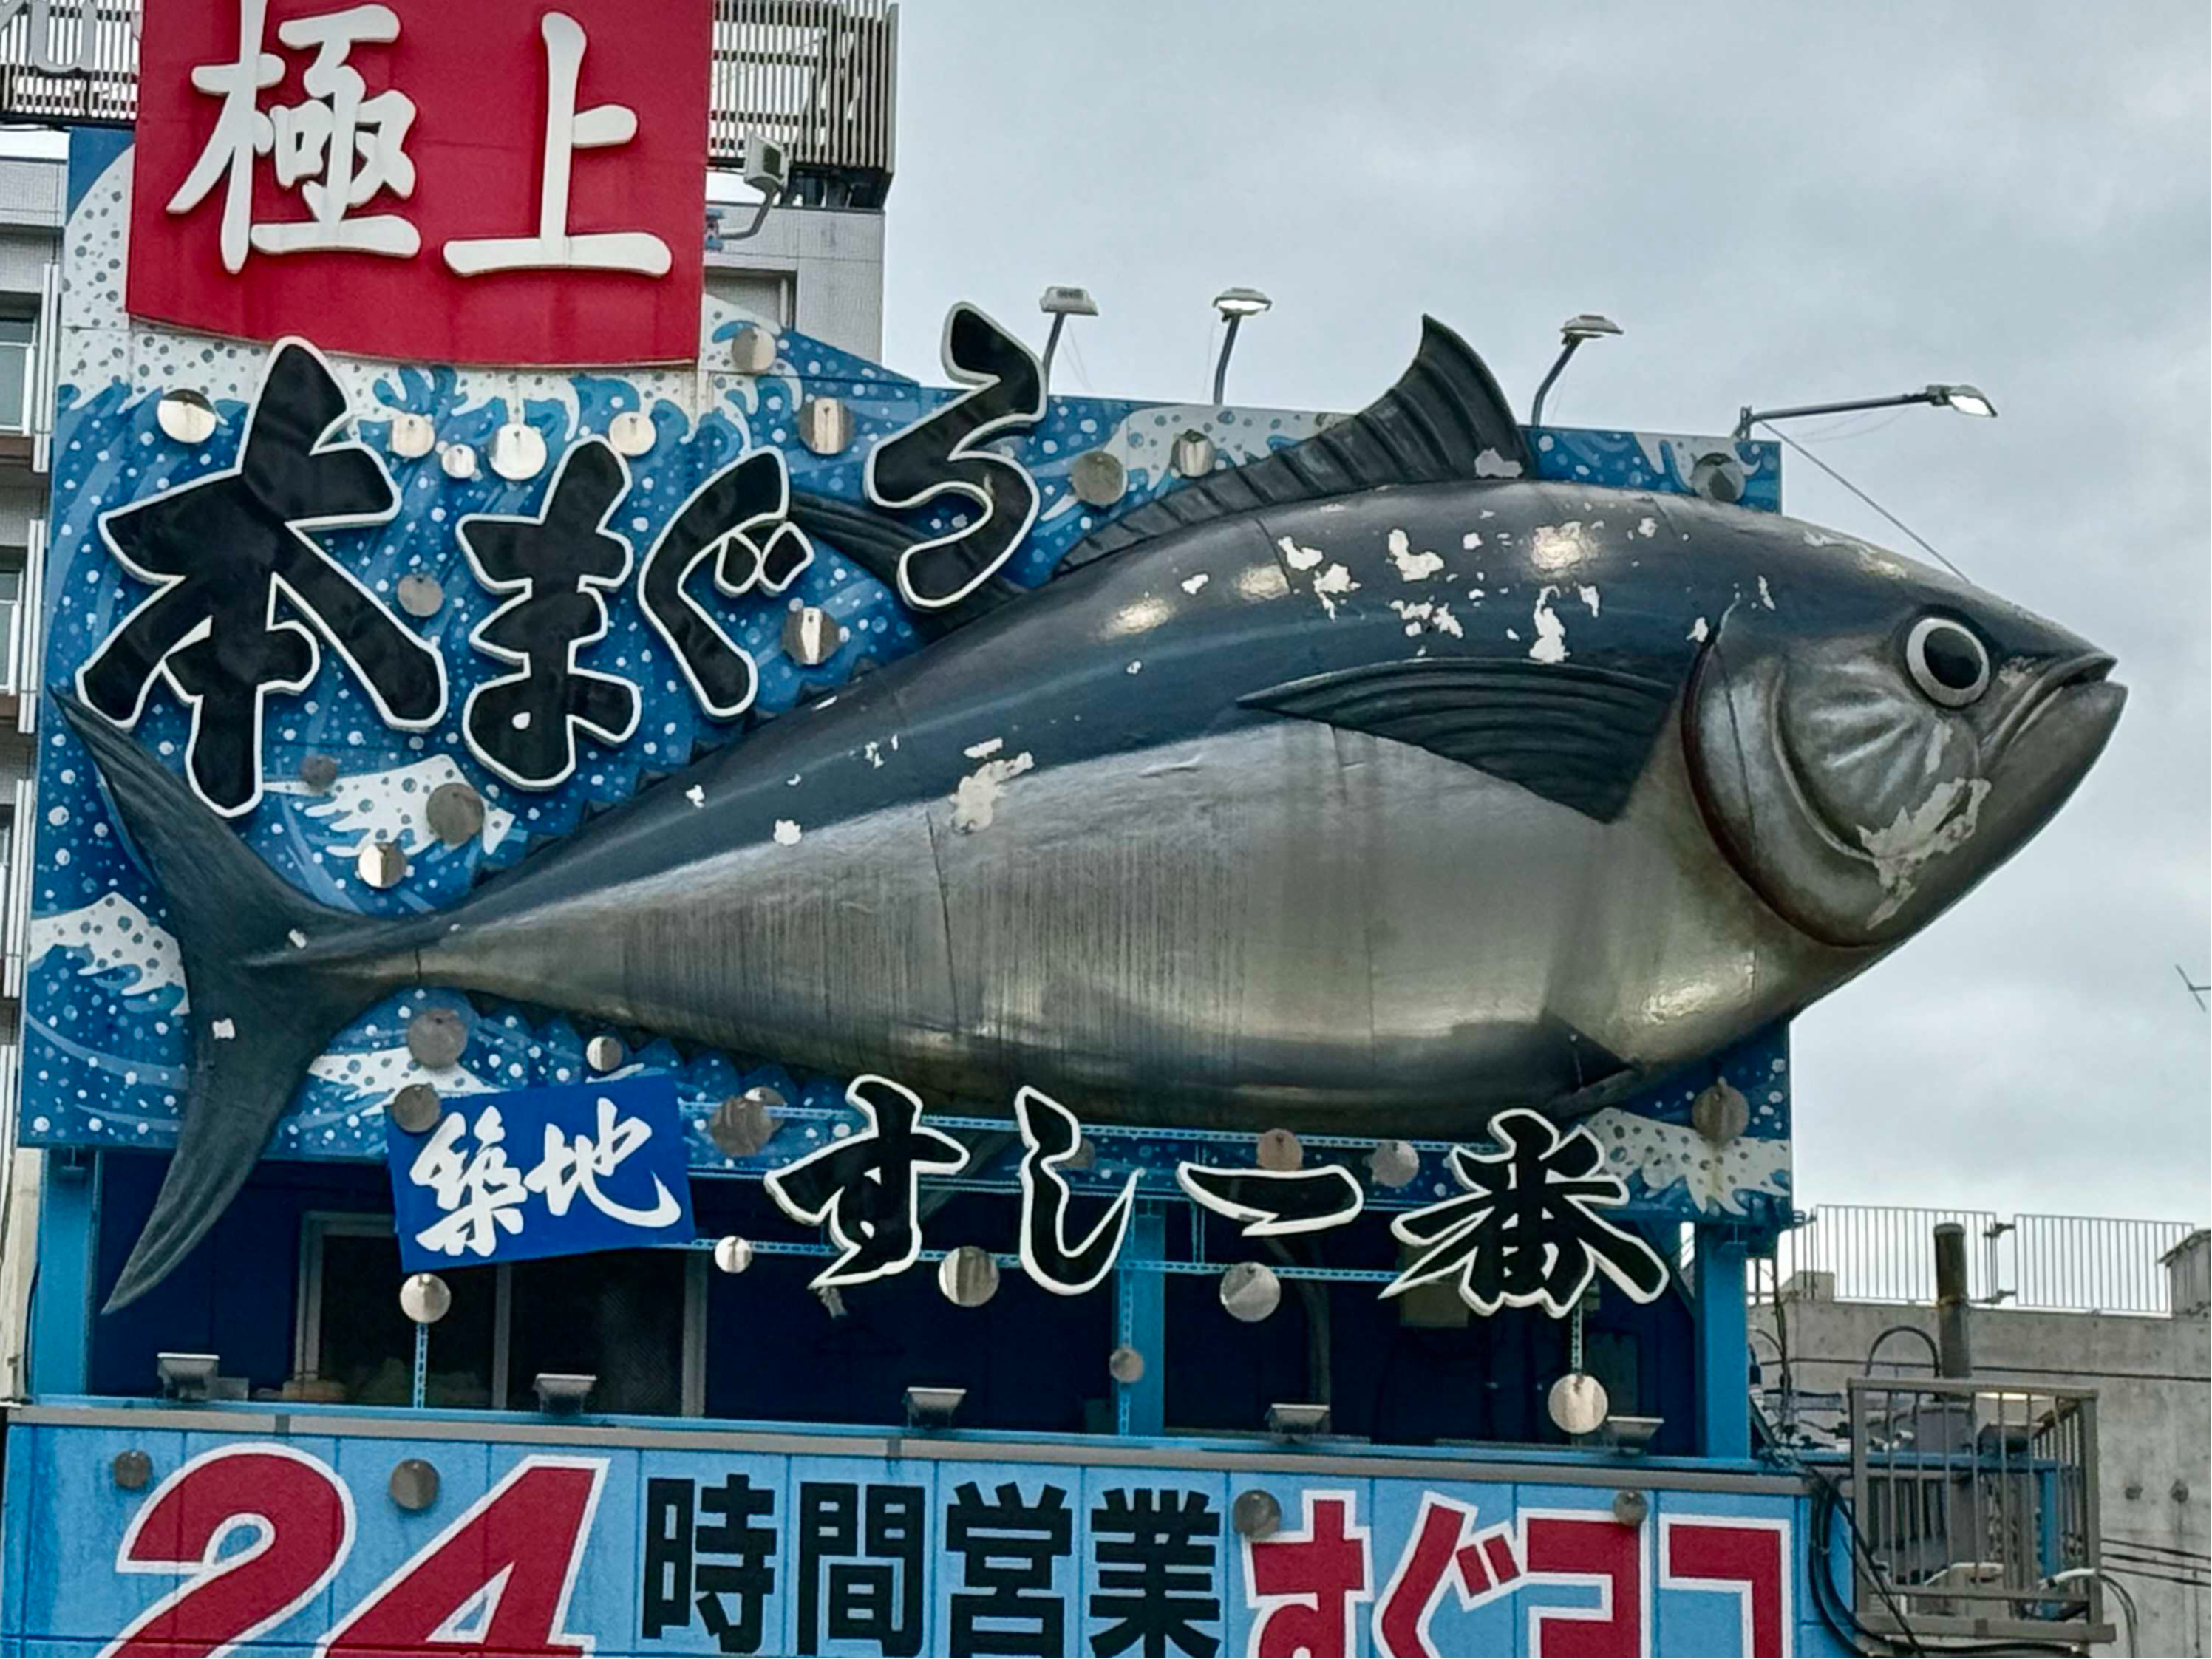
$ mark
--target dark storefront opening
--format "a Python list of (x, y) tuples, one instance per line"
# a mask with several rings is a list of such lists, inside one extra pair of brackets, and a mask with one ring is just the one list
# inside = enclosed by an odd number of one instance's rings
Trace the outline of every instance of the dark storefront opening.
[[(765, 1422), (897, 1425), (907, 1386), (964, 1387), (958, 1426), (1036, 1432), (1112, 1432), (1116, 1419), (1105, 1359), (1115, 1346), (1116, 1297), (1110, 1286), (1076, 1298), (1050, 1295), (1009, 1264), (991, 1301), (963, 1310), (939, 1293), (933, 1264), (827, 1298), (807, 1288), (823, 1257), (761, 1252), (739, 1276), (715, 1272), (705, 1252), (660, 1249), (442, 1270), (454, 1301), (429, 1338), (425, 1400), (434, 1407), (533, 1411), (540, 1372), (593, 1375), (590, 1412)], [(1244, 1324), (1222, 1309), (1216, 1269), (1166, 1273), (1165, 1417), (1170, 1431), (1217, 1436), (1255, 1435), (1275, 1402), (1326, 1399), (1334, 1433), (1390, 1443), (1561, 1443), (1544, 1410), (1545, 1389), (1567, 1368), (1568, 1325), (1533, 1310), (1473, 1319), (1449, 1291), (1382, 1301), (1379, 1283), (1284, 1279), (1281, 1304), (1267, 1321)], [(252, 1396), (395, 1407), (410, 1400), (415, 1332), (392, 1293), (402, 1277), (383, 1170), (372, 1166), (271, 1162), (262, 1166), (207, 1242), (165, 1285), (97, 1326), (91, 1376), (94, 1393), (150, 1395), (159, 1351), (214, 1352)], [(1606, 1287), (1585, 1311), (1585, 1360), (1621, 1414), (1663, 1418), (1655, 1451), (1694, 1450), (1691, 1310), (1679, 1291), (1641, 1308)], [(166, 1168), (160, 1157), (112, 1153), (104, 1160), (102, 1288), (112, 1280)], [(699, 1182), (694, 1202), (701, 1235), (796, 1243), (803, 1238), (751, 1182)], [(925, 1221), (933, 1248), (973, 1243), (1000, 1249), (1014, 1237), (1017, 1200), (1000, 1194), (945, 1194)], [(1394, 1269), (1396, 1246), (1377, 1217), (1327, 1239), (1287, 1241), (1290, 1261), (1340, 1268)], [(1204, 1244), (1209, 1262), (1285, 1258), (1211, 1224)], [(1191, 1260), (1190, 1215), (1177, 1206), (1168, 1212), (1167, 1256)], [(1099, 1200), (1086, 1200), (1072, 1223), (1087, 1228)]]

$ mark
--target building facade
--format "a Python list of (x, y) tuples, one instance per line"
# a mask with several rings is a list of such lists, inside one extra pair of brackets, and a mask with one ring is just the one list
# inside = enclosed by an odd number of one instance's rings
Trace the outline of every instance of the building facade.
[[(2084, 641), (1868, 547), (1784, 519), (1777, 447), (1723, 436), (1524, 426), (1467, 343), (1430, 321), (1403, 376), (1359, 414), (1057, 396), (1026, 330), (951, 303), (936, 386), (878, 362), (898, 15), (873, 0), (574, 0), (480, 8), (148, 4), (31, 40), (0, 79), (10, 112), (65, 125), (29, 320), (11, 980), (20, 996), (6, 1276), (22, 1322), (0, 1508), (0, 1653), (1831, 1653), (1902, 1632), (2078, 1645), (2108, 1635), (2087, 1394), (1953, 1380), (1888, 1403), (1873, 1466), (1766, 1433), (1752, 1410), (1747, 1269), (1793, 1224), (1788, 1015), (1927, 921), (2037, 827), (2094, 761), (2119, 703)], [(1871, 707), (1947, 774), (1874, 857), (1837, 871), (1758, 758), (1838, 733)], [(1859, 1577), (1871, 1511), (1906, 1498), (1919, 1521)], [(1827, 811), (1878, 812), (1843, 766), (1815, 778)]]

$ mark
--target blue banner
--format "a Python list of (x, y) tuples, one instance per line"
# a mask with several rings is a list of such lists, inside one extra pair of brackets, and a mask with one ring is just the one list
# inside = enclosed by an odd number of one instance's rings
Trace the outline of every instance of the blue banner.
[(1802, 1488), (1772, 1475), (1727, 1481), (1648, 1466), (1498, 1465), (1442, 1455), (1419, 1474), (1404, 1458), (1259, 1447), (1225, 1455), (1108, 1443), (1095, 1462), (1075, 1443), (891, 1443), (847, 1435), (817, 1453), (793, 1436), (749, 1436), (672, 1422), (646, 1430), (593, 1422), (559, 1443), (434, 1434), (305, 1408), (276, 1436), (206, 1410), (97, 1423), (37, 1407), (8, 1430), (0, 1657), (234, 1652), (262, 1659), (421, 1659), (483, 1653), (707, 1659), (729, 1654), (1226, 1656), (1828, 1656), (1845, 1651), (1816, 1614)]
[(684, 1141), (673, 1079), (656, 1074), (589, 1085), (556, 1085), (462, 1097), (445, 1102), (434, 1124), (414, 1134), (393, 1124), (386, 1143), (402, 1265), (410, 1272), (631, 1247), (694, 1237)]

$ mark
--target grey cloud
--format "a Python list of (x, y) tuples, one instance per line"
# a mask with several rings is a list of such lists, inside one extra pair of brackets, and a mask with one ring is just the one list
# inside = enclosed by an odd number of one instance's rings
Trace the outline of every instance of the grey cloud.
[[(1491, 4), (1046, 7), (910, 0), (904, 10), (900, 173), (890, 199), (888, 354), (897, 367), (931, 376), (944, 307), (964, 297), (1022, 326), (1048, 280), (1091, 286), (1104, 314), (1075, 325), (1060, 383), (1111, 394), (1198, 398), (1208, 384), (1212, 293), (1232, 282), (1267, 288), (1278, 308), (1244, 331), (1231, 394), (1255, 403), (1353, 409), (1395, 377), (1425, 309), (1465, 332), (1523, 406), (1571, 311), (1603, 309), (1630, 331), (1581, 355), (1553, 407), (1563, 421), (1662, 430), (1725, 430), (1741, 403), (1864, 395), (1957, 378), (1984, 386), (2003, 410), (1994, 424), (1918, 410), (1796, 432), (1994, 592), (2057, 618), (2117, 653), (2134, 699), (2106, 759), (2045, 835), (1925, 936), (1799, 1022), (1800, 1189), (1804, 1199), (2206, 1218), (2212, 1206), (2208, 1029), (2172, 972), (2212, 969), (2212, 652), (2207, 412), (2212, 399), (2212, 165), (2207, 156), (2209, 21), (2203, 5), (1581, 5), (1541, 12)], [(1913, 552), (1887, 525), (1792, 456), (1784, 470), (1791, 512)]]

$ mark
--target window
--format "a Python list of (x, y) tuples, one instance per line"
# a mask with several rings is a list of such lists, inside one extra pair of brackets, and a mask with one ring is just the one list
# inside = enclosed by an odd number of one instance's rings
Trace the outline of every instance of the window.
[(28, 398), (31, 357), (34, 344), (35, 323), (33, 319), (0, 317), (0, 432), (21, 433), (28, 429)]
[(795, 276), (789, 272), (709, 266), (706, 271), (705, 286), (711, 295), (781, 328), (792, 325), (795, 319)]
[(20, 642), (16, 611), (21, 599), (27, 551), (25, 548), (0, 546), (0, 692), (18, 690)]
[[(701, 1414), (707, 1258), (693, 1252), (643, 1250), (440, 1270), (453, 1292), (452, 1310), (429, 1330), (425, 1403), (435, 1407), (535, 1410), (534, 1378), (541, 1373), (587, 1373), (598, 1377), (586, 1408), (596, 1413)], [(399, 1307), (396, 1291), (404, 1277), (389, 1218), (313, 1212), (304, 1218), (292, 1389), (299, 1397), (336, 1403), (405, 1406), (411, 1401), (415, 1328)]]

